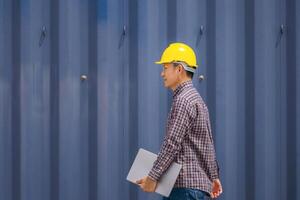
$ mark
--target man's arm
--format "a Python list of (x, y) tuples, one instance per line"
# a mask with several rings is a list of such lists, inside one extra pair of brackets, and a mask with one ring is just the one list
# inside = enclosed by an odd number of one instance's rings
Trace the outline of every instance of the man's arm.
[(207, 112), (207, 127), (210, 140), (210, 143), (208, 144), (210, 148), (210, 151), (208, 152), (206, 158), (208, 158), (204, 160), (206, 163), (208, 173), (208, 177), (209, 177), (211, 181), (213, 181), (217, 179), (219, 179), (219, 167), (218, 163), (216, 159), (216, 152), (214, 146), (213, 138), (212, 135), (211, 126), (209, 116), (208, 110)]
[(189, 123), (189, 116), (187, 108), (188, 108), (187, 102), (184, 101), (184, 99), (178, 99), (174, 102), (173, 113), (171, 114), (171, 118), (168, 125), (168, 129), (162, 146), (157, 159), (154, 164), (152, 169), (149, 174), (150, 178), (156, 181), (158, 181), (164, 172), (168, 169), (175, 157), (182, 148), (182, 142), (186, 134)]
[(206, 158), (210, 158), (205, 162), (207, 163), (206, 166), (208, 166), (208, 175), (210, 179), (212, 182), (212, 190), (210, 194), (211, 198), (216, 198), (220, 196), (218, 195), (221, 195), (223, 191), (221, 182), (219, 178), (219, 167), (218, 163), (216, 159), (216, 155), (215, 151), (214, 144), (212, 136), (211, 125), (210, 123), (208, 111), (207, 110), (207, 115), (208, 117), (207, 122), (208, 134), (209, 132), (210, 143), (211, 149), (209, 154), (211, 155)]

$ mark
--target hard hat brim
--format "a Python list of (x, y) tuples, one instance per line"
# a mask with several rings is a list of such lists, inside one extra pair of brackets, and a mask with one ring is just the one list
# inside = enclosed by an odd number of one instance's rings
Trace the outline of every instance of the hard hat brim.
[(165, 62), (160, 61), (156, 61), (155, 64), (163, 64)]

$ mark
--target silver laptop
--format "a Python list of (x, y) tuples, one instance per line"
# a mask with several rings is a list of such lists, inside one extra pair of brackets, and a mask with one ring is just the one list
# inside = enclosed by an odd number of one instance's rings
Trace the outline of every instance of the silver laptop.
[[(133, 183), (136, 183), (136, 181), (146, 177), (152, 168), (153, 164), (157, 158), (157, 155), (153, 153), (143, 149), (139, 149), (138, 153), (127, 176), (127, 180)], [(169, 196), (173, 187), (175, 183), (182, 166), (181, 165), (174, 162), (173, 162), (169, 168), (163, 175), (159, 181), (156, 189), (155, 192), (164, 196), (167, 197)]]

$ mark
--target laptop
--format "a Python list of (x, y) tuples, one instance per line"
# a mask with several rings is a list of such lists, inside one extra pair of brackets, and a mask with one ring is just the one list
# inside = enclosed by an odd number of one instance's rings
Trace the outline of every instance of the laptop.
[[(135, 184), (137, 180), (139, 180), (147, 176), (150, 171), (152, 168), (153, 164), (156, 160), (157, 159), (157, 155), (153, 153), (141, 148), (139, 150), (135, 159), (127, 176), (127, 180)], [(169, 168), (163, 175), (159, 181), (157, 185), (155, 192), (163, 196), (167, 197), (169, 196), (178, 176), (182, 166), (180, 164), (173, 162), (170, 166)]]

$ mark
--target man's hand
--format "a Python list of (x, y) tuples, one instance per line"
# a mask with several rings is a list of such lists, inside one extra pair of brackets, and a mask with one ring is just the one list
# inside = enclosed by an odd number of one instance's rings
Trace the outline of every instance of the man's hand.
[(143, 179), (136, 181), (136, 184), (138, 184), (144, 192), (154, 192), (156, 188), (157, 184), (157, 181), (153, 180), (150, 177), (146, 176), (148, 177), (144, 177)]
[(211, 195), (211, 198), (217, 198), (223, 191), (222, 192), (222, 187), (221, 183), (219, 179), (215, 179), (212, 184), (212, 191), (210, 195)]

